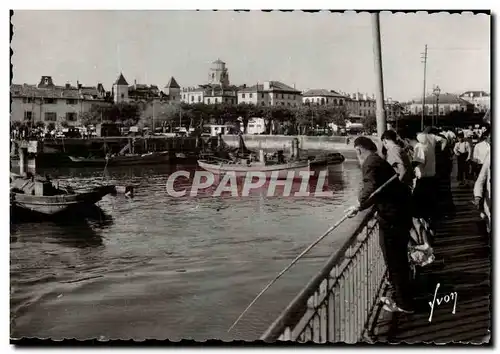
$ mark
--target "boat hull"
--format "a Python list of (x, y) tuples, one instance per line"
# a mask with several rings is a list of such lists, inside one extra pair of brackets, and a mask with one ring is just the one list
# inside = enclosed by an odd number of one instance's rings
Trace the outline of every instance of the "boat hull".
[(345, 157), (342, 154), (338, 153), (334, 153), (322, 156), (321, 155), (310, 162), (312, 167), (320, 166), (337, 165), (341, 164), (345, 161)]
[(167, 152), (163, 152), (161, 153), (157, 153), (133, 156), (118, 156), (112, 157), (107, 160), (104, 158), (92, 159), (88, 159), (69, 156), (73, 164), (77, 166), (120, 166), (148, 164), (168, 162), (170, 159), (170, 154)]
[(11, 192), (11, 207), (14, 212), (18, 210), (46, 216), (53, 216), (72, 211), (89, 205), (93, 205), (101, 200), (106, 194), (114, 193), (115, 189), (114, 186), (101, 186), (90, 191), (76, 194), (70, 194), (51, 196), (40, 196)]
[(310, 166), (309, 162), (290, 163), (286, 164), (266, 165), (251, 165), (249, 166), (233, 164), (223, 164), (225, 163), (218, 164), (210, 163), (207, 161), (199, 160), (198, 165), (205, 170), (217, 175), (222, 175), (229, 174), (234, 175), (237, 177), (245, 177), (253, 173), (257, 176), (264, 174), (266, 178), (280, 179), (284, 179), (288, 178), (289, 174), (295, 178), (301, 178), (301, 173), (308, 173), (310, 170)]

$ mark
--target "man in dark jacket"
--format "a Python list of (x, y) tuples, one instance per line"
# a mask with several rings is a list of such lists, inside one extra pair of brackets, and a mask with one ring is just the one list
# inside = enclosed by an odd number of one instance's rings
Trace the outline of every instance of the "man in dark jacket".
[(371, 139), (366, 137), (358, 137), (354, 142), (356, 153), (362, 168), (363, 180), (363, 186), (360, 192), (357, 205), (349, 209), (349, 216), (354, 216), (357, 212), (373, 206), (377, 212), (377, 216), (379, 223), (379, 238), (380, 244), (388, 270), (389, 280), (393, 288), (393, 298), (381, 298), (385, 310), (393, 312), (413, 312), (413, 300), (410, 290), (410, 271), (408, 257), (408, 246), (412, 221), (411, 216), (411, 196), (409, 188), (398, 179), (394, 180), (372, 198), (370, 198), (373, 192), (394, 176), (395, 172), (391, 165), (377, 154), (377, 147)]

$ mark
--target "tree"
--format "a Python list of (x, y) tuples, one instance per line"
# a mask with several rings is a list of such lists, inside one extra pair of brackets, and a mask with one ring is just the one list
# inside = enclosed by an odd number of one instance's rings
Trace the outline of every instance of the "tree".
[(35, 128), (41, 128), (41, 129), (45, 128), (45, 123), (42, 121), (37, 121), (35, 124)]
[(305, 134), (308, 127), (310, 127), (311, 123), (311, 119), (312, 113), (311, 107), (307, 106), (300, 106), (295, 109), (294, 113), (295, 119), (295, 130), (299, 135), (303, 135)]
[(82, 114), (80, 118), (83, 126), (95, 125), (102, 122), (107, 122), (125, 124), (128, 126), (137, 124), (139, 120), (141, 111), (139, 105), (128, 103), (120, 103), (116, 104), (103, 106), (101, 105), (92, 105), (89, 111)]

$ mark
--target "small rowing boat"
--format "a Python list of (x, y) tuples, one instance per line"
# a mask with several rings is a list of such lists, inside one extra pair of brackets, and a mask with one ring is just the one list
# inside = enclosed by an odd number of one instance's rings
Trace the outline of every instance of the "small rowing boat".
[(92, 188), (86, 191), (79, 192), (75, 192), (69, 188), (65, 189), (60, 189), (53, 184), (50, 180), (32, 177), (32, 178), (11, 175), (10, 190), (10, 204), (13, 211), (20, 211), (29, 212), (46, 216), (53, 216), (72, 211), (81, 207), (92, 205), (98, 202), (107, 194), (116, 194), (115, 186), (111, 185), (100, 186)]

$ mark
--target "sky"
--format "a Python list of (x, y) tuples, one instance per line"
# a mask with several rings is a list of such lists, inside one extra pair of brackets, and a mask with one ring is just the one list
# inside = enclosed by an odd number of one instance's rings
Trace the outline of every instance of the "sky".
[[(219, 58), (227, 64), (231, 84), (253, 84), (271, 80), (280, 81), (301, 90), (321, 88), (347, 92), (375, 93), (376, 81), (374, 66), (372, 21), (369, 13), (328, 13), (281, 12), (187, 11), (174, 10), (154, 11), (91, 11), (87, 10), (55, 11), (23, 11), (15, 11), (12, 21), (14, 26), (12, 42), (13, 83), (37, 84), (43, 74), (52, 76), (56, 85), (63, 85), (67, 82), (94, 86), (100, 81), (108, 91), (121, 70), (129, 83), (154, 84), (163, 88), (172, 75), (182, 87), (207, 83), (210, 64)], [(437, 84), (443, 92), (458, 93), (469, 90), (482, 90), (490, 92), (490, 16), (484, 15), (438, 13), (397, 14), (381, 13), (380, 21), (385, 98), (403, 101), (421, 98), (423, 90), (423, 66), (420, 55), (428, 44), (427, 93)]]

